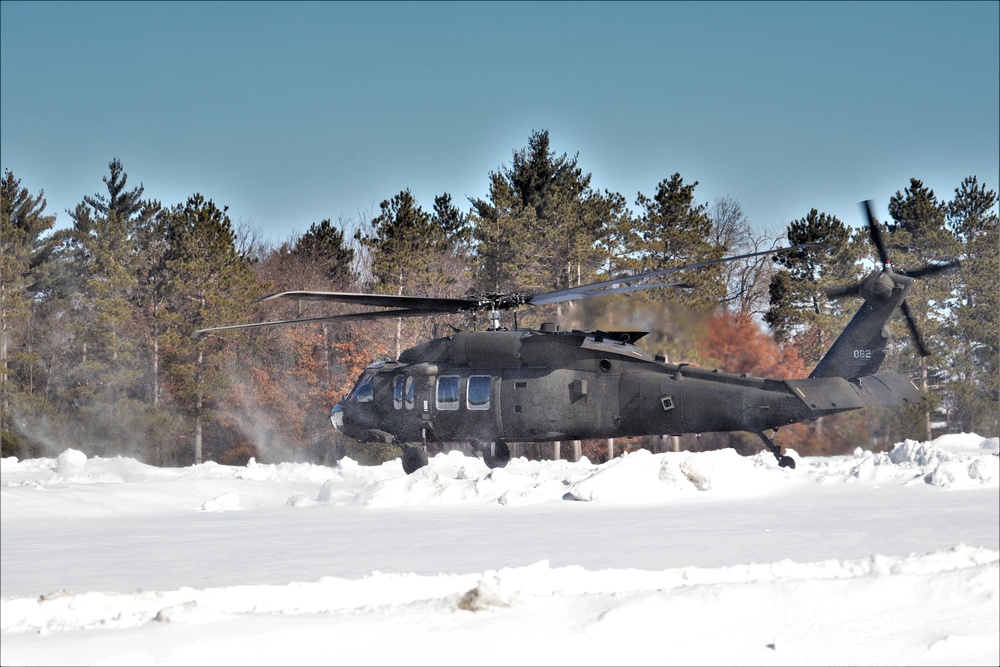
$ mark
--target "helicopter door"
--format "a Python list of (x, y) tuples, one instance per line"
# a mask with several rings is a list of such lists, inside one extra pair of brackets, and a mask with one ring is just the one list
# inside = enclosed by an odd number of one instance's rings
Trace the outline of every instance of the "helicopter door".
[(465, 441), (491, 442), (498, 437), (499, 430), (495, 425), (495, 404), (498, 398), (498, 388), (494, 388), (494, 376), (483, 372), (467, 373), (443, 373), (434, 378), (430, 409), (435, 433), (439, 440), (456, 442)]
[(430, 364), (419, 364), (406, 369), (393, 378), (391, 410), (389, 410), (388, 396), (386, 400), (385, 409), (391, 413), (391, 419), (396, 425), (394, 432), (401, 441), (408, 442), (421, 442), (425, 436), (431, 440), (435, 439), (432, 416), (433, 404), (433, 393), (437, 370), (437, 366)]

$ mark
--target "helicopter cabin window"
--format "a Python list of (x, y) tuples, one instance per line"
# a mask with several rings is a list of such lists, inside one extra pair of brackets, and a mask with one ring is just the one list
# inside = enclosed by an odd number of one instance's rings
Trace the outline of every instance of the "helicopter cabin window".
[(346, 400), (361, 403), (373, 401), (374, 391), (374, 374), (370, 373), (365, 373), (355, 386), (348, 396)]
[(436, 406), (438, 410), (457, 410), (459, 407), (459, 399), (460, 377), (456, 375), (440, 376), (437, 381)]
[(393, 403), (394, 409), (399, 410), (403, 407), (404, 388), (406, 377), (401, 375), (399, 375), (394, 378), (393, 391)]
[(404, 402), (407, 410), (413, 409), (415, 402), (415, 382), (413, 376), (407, 376), (405, 382)]
[(467, 395), (467, 408), (470, 410), (489, 410), (490, 404), (491, 376), (485, 375), (473, 375), (468, 378)]

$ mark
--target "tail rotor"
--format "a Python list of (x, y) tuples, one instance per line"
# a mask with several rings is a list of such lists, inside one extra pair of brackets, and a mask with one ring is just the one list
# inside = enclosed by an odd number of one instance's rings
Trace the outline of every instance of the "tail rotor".
[[(873, 272), (860, 283), (850, 286), (831, 290), (826, 294), (831, 299), (845, 296), (858, 295), (868, 300), (885, 301), (891, 296), (894, 290), (904, 288), (903, 282), (909, 283), (914, 279), (929, 276), (960, 266), (958, 259), (943, 263), (929, 263), (917, 269), (905, 271), (895, 272), (893, 268), (879, 223), (875, 217), (872, 200), (867, 200), (861, 204), (865, 215), (870, 239), (882, 264), (882, 268)], [(907, 301), (903, 300), (899, 306), (920, 355), (926, 357), (930, 354), (912, 311)]]

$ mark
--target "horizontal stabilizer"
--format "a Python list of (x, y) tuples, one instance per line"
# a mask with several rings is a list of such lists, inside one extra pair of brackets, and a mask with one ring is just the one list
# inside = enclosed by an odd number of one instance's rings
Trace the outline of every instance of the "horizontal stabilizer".
[(849, 380), (841, 377), (819, 377), (785, 381), (786, 386), (809, 407), (816, 410), (844, 410), (869, 407), (923, 404), (927, 399), (905, 374), (880, 374), (866, 376)]

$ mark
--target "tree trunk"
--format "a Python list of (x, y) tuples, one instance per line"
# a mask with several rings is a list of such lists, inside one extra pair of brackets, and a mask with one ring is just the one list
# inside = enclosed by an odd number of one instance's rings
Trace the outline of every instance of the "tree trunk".
[(199, 412), (196, 417), (194, 440), (195, 458), (195, 464), (198, 465), (202, 463), (202, 418), (200, 412), (201, 397), (200, 394), (198, 398)]
[(203, 364), (203, 350), (199, 349), (198, 358), (198, 384), (196, 400), (196, 418), (194, 440), (195, 465), (202, 464), (202, 418), (203, 396), (200, 384), (201, 369)]
[[(9, 399), (7, 391), (8, 378), (7, 367), (8, 353), (6, 309), (0, 307), (0, 410), (4, 416), (4, 421), (9, 413)], [(4, 286), (0, 282), (0, 304), (3, 300)], [(7, 429), (6, 420), (2, 425), (4, 429)]]
[[(395, 341), (395, 359), (399, 359), (401, 352), (402, 318), (397, 318), (397, 323)], [(400, 273), (399, 280), (399, 288), (397, 294), (402, 296), (403, 290), (402, 281), (403, 277)]]
[[(928, 390), (928, 382), (926, 357), (920, 356), (920, 371), (921, 389), (926, 397)], [(930, 406), (928, 401), (925, 405), (925, 432), (926, 440), (929, 441), (933, 439)]]

